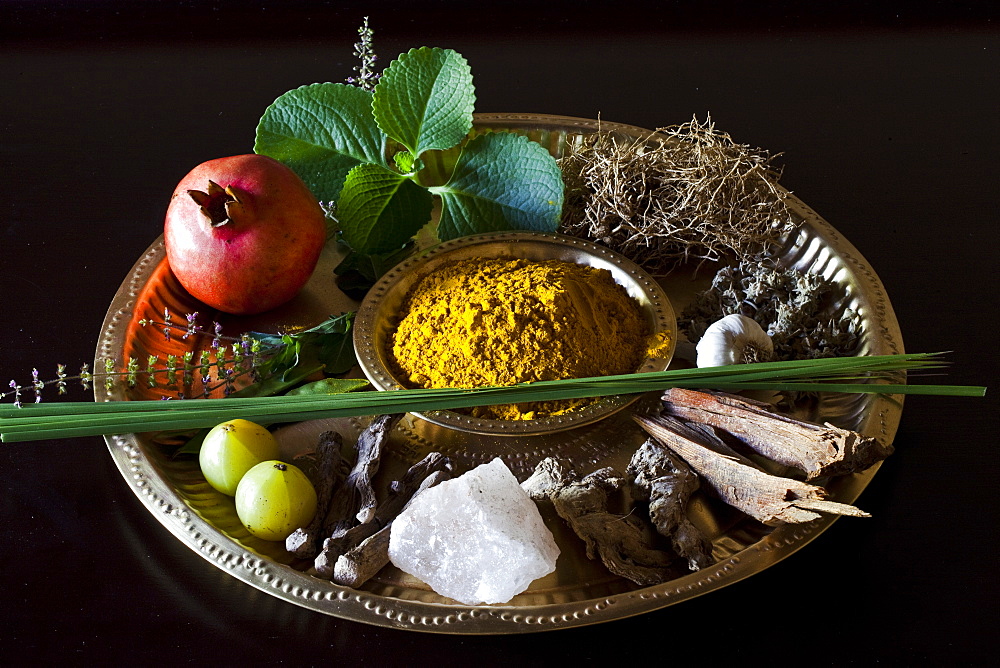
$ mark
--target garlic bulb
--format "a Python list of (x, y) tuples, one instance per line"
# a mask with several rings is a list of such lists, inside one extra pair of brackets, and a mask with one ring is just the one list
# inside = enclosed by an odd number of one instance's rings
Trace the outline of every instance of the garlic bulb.
[(698, 367), (720, 366), (772, 360), (773, 356), (773, 344), (771, 339), (758, 323), (749, 317), (734, 314), (726, 316), (709, 326), (696, 347)]

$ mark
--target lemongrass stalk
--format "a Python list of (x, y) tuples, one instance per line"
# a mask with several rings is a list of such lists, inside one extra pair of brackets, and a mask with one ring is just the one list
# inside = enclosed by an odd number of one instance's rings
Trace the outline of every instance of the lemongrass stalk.
[[(544, 401), (660, 391), (668, 387), (709, 388), (729, 390), (752, 389), (890, 393), (897, 394), (941, 394), (953, 396), (982, 396), (986, 388), (957, 386), (835, 382), (860, 379), (903, 370), (938, 368), (942, 364), (931, 353), (763, 363), (530, 383), (504, 387), (428, 389), (352, 393), (324, 396), (289, 396), (177, 401), (145, 401), (72, 404), (59, 403), (0, 408), (0, 440), (16, 441), (141, 432), (204, 428), (235, 418), (270, 422), (465, 408), (484, 405)], [(816, 382), (824, 377), (832, 382)]]

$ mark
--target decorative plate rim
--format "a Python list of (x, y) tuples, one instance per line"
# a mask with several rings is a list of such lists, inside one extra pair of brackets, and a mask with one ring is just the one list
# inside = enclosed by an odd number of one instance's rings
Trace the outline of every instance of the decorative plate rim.
[[(464, 634), (513, 634), (568, 628), (615, 620), (656, 610), (721, 588), (764, 570), (804, 547), (837, 520), (830, 515), (806, 524), (779, 526), (759, 541), (709, 567), (665, 583), (583, 601), (521, 606), (474, 606), (439, 604), (380, 595), (341, 586), (267, 559), (226, 536), (191, 507), (178, 494), (146, 453), (151, 444), (142, 433), (105, 436), (108, 450), (128, 485), (151, 514), (182, 542), (210, 563), (249, 585), (292, 604), (348, 620), (388, 627), (435, 633)], [(870, 342), (870, 354), (887, 354), (904, 352), (899, 326), (885, 290), (873, 268), (839, 232), (790, 192), (787, 202), (827, 245), (823, 250), (835, 257), (851, 272), (862, 288), (857, 296), (876, 333)], [(109, 306), (94, 355), (98, 362), (122, 351), (139, 293), (165, 255), (160, 236), (134, 264)], [(599, 125), (649, 135), (649, 130), (593, 120), (540, 114), (476, 114), (477, 124), (503, 123), (513, 129), (527, 127), (595, 131)], [(863, 417), (862, 431), (893, 441), (902, 413), (902, 396), (878, 395), (872, 398)], [(876, 465), (865, 472), (833, 479), (828, 487), (834, 499), (848, 503), (855, 501), (880, 468)], [(123, 389), (94, 386), (95, 401), (126, 400)]]

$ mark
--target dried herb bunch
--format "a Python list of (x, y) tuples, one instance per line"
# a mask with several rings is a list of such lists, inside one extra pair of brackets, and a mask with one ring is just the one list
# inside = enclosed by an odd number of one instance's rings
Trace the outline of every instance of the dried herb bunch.
[(716, 261), (729, 251), (741, 258), (761, 252), (798, 225), (785, 204), (786, 192), (776, 186), (780, 172), (771, 166), (772, 158), (766, 151), (735, 143), (728, 134), (716, 131), (710, 117), (703, 124), (695, 118), (690, 123), (662, 128), (647, 138), (629, 139), (602, 129), (569, 146), (560, 163), (566, 187), (562, 232), (596, 241), (624, 254), (654, 273), (665, 274), (680, 260), (692, 258)]
[(692, 343), (697, 343), (712, 323), (727, 315), (740, 314), (752, 318), (765, 329), (772, 340), (777, 358), (785, 360), (859, 355), (863, 332), (860, 315), (844, 304), (849, 296), (839, 284), (824, 277), (790, 268), (782, 268), (769, 258), (750, 258), (734, 266), (723, 267), (715, 275), (711, 288), (699, 294), (678, 318), (678, 325)]

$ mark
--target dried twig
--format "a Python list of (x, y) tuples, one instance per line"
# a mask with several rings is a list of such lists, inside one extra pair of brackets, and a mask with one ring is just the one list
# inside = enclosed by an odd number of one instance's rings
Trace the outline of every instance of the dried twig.
[(452, 468), (451, 459), (438, 452), (432, 452), (423, 459), (409, 468), (400, 480), (391, 483), (389, 495), (377, 508), (371, 521), (357, 524), (345, 531), (337, 533), (325, 541), (323, 550), (327, 559), (332, 559), (349, 551), (360, 543), (386, 526), (401, 512), (425, 479), (433, 473), (440, 472), (450, 475)]
[(384, 526), (338, 557), (334, 567), (332, 578), (334, 582), (345, 586), (358, 587), (369, 579), (390, 562), (389, 549), (392, 521), (406, 505), (426, 490), (450, 478), (450, 472), (446, 470), (436, 470), (422, 480), (402, 508), (394, 514)]
[(324, 542), (324, 547), (317, 556), (314, 563), (317, 573), (324, 577), (330, 577), (338, 554), (327, 548), (328, 544), (335, 548), (337, 539), (348, 531), (358, 522), (369, 522), (374, 516), (376, 499), (372, 485), (372, 479), (378, 470), (383, 447), (390, 433), (401, 418), (403, 414), (377, 415), (359, 437), (357, 445), (357, 461), (345, 481), (341, 492), (335, 496), (326, 520), (328, 538)]
[(316, 451), (316, 461), (317, 481), (316, 485), (317, 501), (317, 511), (312, 520), (307, 526), (297, 529), (286, 538), (286, 550), (303, 559), (313, 559), (319, 551), (326, 517), (333, 497), (345, 477), (344, 464), (341, 454), (342, 438), (339, 433), (331, 431), (321, 433)]

